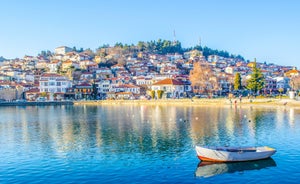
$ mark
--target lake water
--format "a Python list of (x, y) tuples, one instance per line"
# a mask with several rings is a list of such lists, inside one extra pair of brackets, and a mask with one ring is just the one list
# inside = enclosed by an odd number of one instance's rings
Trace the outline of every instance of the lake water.
[[(300, 110), (286, 107), (268, 108), (246, 107), (195, 107), (161, 106), (107, 105), (109, 106), (86, 106), (0, 107), (0, 183), (300, 183)], [(194, 145), (212, 145), (257, 146), (266, 145), (276, 148), (278, 152), (269, 159), (260, 161), (231, 164), (220, 164), (202, 165), (196, 156)]]

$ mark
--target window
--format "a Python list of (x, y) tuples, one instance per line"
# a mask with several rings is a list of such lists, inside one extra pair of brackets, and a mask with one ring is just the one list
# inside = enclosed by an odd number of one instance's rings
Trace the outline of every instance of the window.
[(57, 82), (57, 86), (61, 86), (61, 82)]

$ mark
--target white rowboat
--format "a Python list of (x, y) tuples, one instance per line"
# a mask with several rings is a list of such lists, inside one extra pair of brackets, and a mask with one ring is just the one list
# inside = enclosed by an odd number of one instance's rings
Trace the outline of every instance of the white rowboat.
[(258, 160), (268, 158), (273, 155), (276, 151), (276, 150), (267, 146), (257, 147), (225, 147), (227, 146), (221, 147), (203, 147), (197, 146), (195, 147), (197, 154), (198, 158), (203, 161), (218, 162), (230, 162), (247, 161)]

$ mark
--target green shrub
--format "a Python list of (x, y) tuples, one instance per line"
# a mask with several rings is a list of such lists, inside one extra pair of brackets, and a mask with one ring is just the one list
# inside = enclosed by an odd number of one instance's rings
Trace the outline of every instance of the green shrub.
[(157, 94), (159, 99), (161, 99), (163, 95), (164, 91), (162, 90), (157, 90)]

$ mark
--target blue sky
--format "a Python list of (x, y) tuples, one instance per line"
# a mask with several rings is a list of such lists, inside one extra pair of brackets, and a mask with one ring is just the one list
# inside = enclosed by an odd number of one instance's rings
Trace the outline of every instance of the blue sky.
[(0, 2), (0, 56), (7, 58), (23, 57), (25, 55), (36, 55), (42, 50), (49, 50), (53, 51), (56, 47), (64, 45), (95, 49), (99, 46), (105, 44), (113, 45), (117, 42), (135, 44), (139, 41), (148, 41), (160, 39), (173, 40), (173, 33), (175, 29), (177, 40), (181, 41), (183, 47), (189, 47), (198, 44), (200, 37), (202, 45), (236, 54), (240, 54), (250, 61), (257, 57), (257, 61), (300, 67), (299, 61), (300, 27), (300, 1), (294, 0), (254, 0), (248, 1), (232, 0), (132, 0), (44, 0), (9, 0)]

